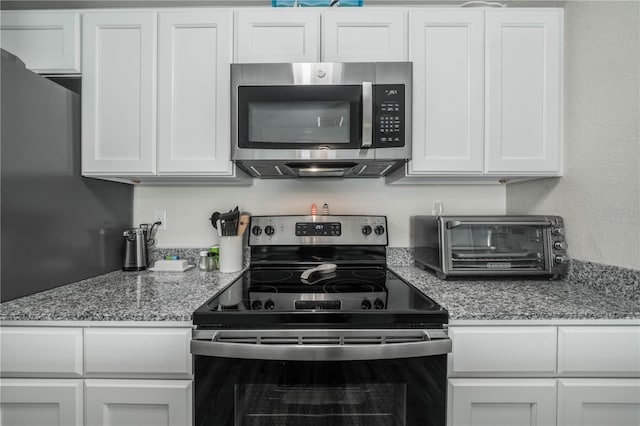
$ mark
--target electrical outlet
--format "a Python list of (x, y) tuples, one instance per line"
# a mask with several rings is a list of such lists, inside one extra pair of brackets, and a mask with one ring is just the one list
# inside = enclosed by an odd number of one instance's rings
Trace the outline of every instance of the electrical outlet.
[(162, 230), (166, 230), (167, 228), (166, 224), (167, 222), (167, 215), (165, 210), (155, 210), (154, 213), (153, 218), (153, 222), (161, 222), (161, 225), (156, 229)]

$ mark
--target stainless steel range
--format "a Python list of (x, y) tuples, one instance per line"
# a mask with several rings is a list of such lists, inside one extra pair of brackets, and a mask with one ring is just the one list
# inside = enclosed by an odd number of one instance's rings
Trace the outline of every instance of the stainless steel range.
[(241, 276), (195, 311), (192, 318), (196, 327), (191, 346), (195, 367), (195, 425), (444, 425), (446, 406), (446, 354), (451, 351), (451, 342), (444, 327), (448, 320), (447, 311), (386, 268), (387, 224), (385, 216), (327, 216), (252, 216), (249, 235), (250, 267)]

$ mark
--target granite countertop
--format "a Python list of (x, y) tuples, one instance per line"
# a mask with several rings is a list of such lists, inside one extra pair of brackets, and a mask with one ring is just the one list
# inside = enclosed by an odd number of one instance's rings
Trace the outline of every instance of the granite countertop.
[[(593, 273), (578, 274), (563, 280), (497, 278), (493, 279), (460, 279), (440, 280), (432, 273), (413, 266), (390, 265), (390, 268), (447, 309), (451, 320), (529, 320), (584, 319), (640, 319), (637, 273), (633, 272), (630, 281), (627, 276), (614, 281), (625, 280), (633, 285), (620, 287), (614, 292), (607, 286), (600, 288), (594, 284), (593, 274), (603, 275), (600, 270)], [(182, 273), (170, 272), (113, 272), (0, 304), (0, 321), (182, 321), (191, 322), (191, 313), (226, 285), (235, 279), (240, 273), (202, 272), (196, 268)]]

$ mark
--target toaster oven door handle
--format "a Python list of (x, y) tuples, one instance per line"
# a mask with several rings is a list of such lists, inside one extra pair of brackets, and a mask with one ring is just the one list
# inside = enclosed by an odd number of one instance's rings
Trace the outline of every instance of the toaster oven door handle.
[(362, 82), (362, 102), (363, 106), (362, 119), (362, 141), (361, 148), (372, 148), (373, 115), (373, 88), (371, 82)]
[(515, 221), (499, 222), (477, 221), (459, 221), (456, 220), (452, 221), (447, 221), (446, 224), (447, 229), (451, 229), (459, 227), (465, 225), (491, 225), (502, 226), (506, 225), (523, 226), (538, 226), (547, 227), (552, 226), (552, 223), (548, 221)]

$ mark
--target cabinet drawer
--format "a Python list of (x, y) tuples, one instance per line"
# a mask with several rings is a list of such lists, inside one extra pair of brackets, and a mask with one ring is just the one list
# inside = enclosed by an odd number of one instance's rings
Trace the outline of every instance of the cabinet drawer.
[(609, 326), (577, 327), (564, 326), (559, 328), (558, 345), (558, 373), (562, 376), (596, 376), (619, 377), (640, 377), (640, 327), (630, 326)]
[(81, 377), (83, 373), (83, 360), (82, 355), (83, 337), (81, 328), (22, 327), (2, 327), (0, 331), (0, 339), (2, 343), (0, 350), (0, 359), (1, 373), (3, 377)]
[(105, 328), (93, 329), (85, 329), (85, 368), (87, 377), (116, 377), (139, 378), (189, 378), (192, 374), (192, 364), (189, 346), (191, 335), (191, 329), (185, 328), (166, 329), (136, 328), (127, 329), (119, 328)]
[(556, 327), (450, 327), (449, 332), (453, 345), (452, 352), (449, 356), (449, 376), (454, 377), (521, 377), (554, 376), (556, 369)]

